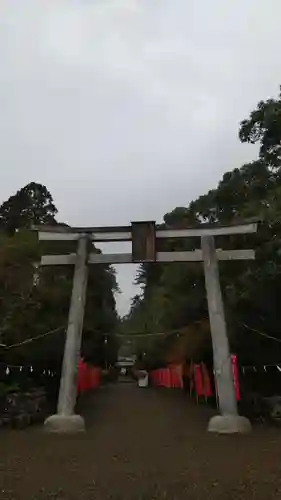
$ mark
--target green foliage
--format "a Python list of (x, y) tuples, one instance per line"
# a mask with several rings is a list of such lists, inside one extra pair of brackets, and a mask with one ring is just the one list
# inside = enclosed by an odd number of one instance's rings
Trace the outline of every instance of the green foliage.
[[(224, 296), (227, 321), (232, 348), (237, 352), (243, 363), (280, 361), (281, 353), (280, 344), (261, 336), (254, 330), (258, 330), (281, 339), (280, 327), (281, 315), (278, 298), (281, 293), (281, 168), (280, 164), (281, 154), (281, 94), (277, 100), (262, 101), (248, 119), (241, 122), (240, 137), (243, 142), (260, 142), (260, 155), (259, 159), (225, 174), (217, 187), (194, 201), (187, 207), (179, 207), (164, 216), (165, 227), (186, 227), (202, 223), (213, 223), (230, 224), (253, 218), (261, 220), (257, 236), (236, 236), (216, 238), (217, 248), (256, 248), (256, 262), (232, 262), (220, 263), (220, 275)], [(140, 266), (136, 281), (142, 286), (142, 293), (133, 300), (130, 312), (123, 322), (123, 331), (141, 331), (146, 332), (167, 331), (185, 326), (208, 317), (204, 279), (202, 268), (198, 263), (168, 264), (148, 264)], [(165, 250), (192, 250), (200, 246), (199, 239), (191, 238), (185, 241), (172, 240), (165, 244)], [(196, 332), (190, 337), (189, 344), (196, 341)], [(155, 344), (152, 350), (156, 357)]]
[(16, 392), (20, 389), (19, 388), (18, 384), (14, 383), (15, 384), (5, 384), (7, 383), (0, 382), (0, 399), (1, 399), (9, 394)]
[(242, 121), (239, 133), (240, 140), (243, 142), (260, 143), (260, 158), (266, 162), (270, 166), (278, 168), (281, 164), (281, 93), (279, 93), (278, 99), (267, 99), (269, 100), (259, 102), (256, 109), (251, 113), (249, 118)]
[[(0, 207), (0, 221), (2, 228), (0, 236), (0, 343), (8, 345), (16, 344), (61, 327), (57, 332), (30, 343), (25, 343), (18, 347), (0, 350), (0, 361), (15, 365), (31, 365), (38, 368), (48, 368), (60, 373), (72, 286), (73, 270), (72, 266), (38, 267), (41, 254), (53, 250), (48, 245), (39, 243), (36, 233), (29, 229), (33, 224), (46, 223), (55, 223), (54, 217), (57, 212), (51, 195), (45, 187), (39, 184), (31, 183), (19, 191)], [(104, 365), (106, 357), (113, 362), (117, 349), (114, 333), (117, 322), (117, 315), (114, 295), (118, 290), (114, 269), (109, 266), (90, 266), (89, 273), (87, 300), (84, 323), (82, 352), (88, 359)], [(72, 245), (66, 248), (61, 245), (57, 245), (54, 251), (69, 253), (76, 250)], [(105, 349), (104, 334), (108, 334), (108, 341)]]
[(32, 182), (31, 182), (2, 204), (0, 208), (0, 227), (9, 234), (14, 234), (15, 230), (24, 227), (29, 228), (34, 224), (54, 224), (57, 211), (51, 195), (45, 186)]

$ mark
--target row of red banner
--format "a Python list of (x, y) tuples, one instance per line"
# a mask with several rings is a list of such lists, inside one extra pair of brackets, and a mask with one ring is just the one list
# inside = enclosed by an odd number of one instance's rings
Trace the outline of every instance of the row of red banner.
[[(191, 365), (190, 376), (190, 383), (191, 393), (194, 389), (196, 397), (203, 397), (208, 398), (213, 396), (213, 386), (217, 397), (217, 390), (215, 378), (210, 376), (210, 375), (205, 364), (201, 363), (202, 364), (197, 364)], [(236, 355), (231, 355), (231, 361), (233, 378), (236, 398), (237, 401), (240, 401), (241, 397), (240, 391), (239, 376), (238, 363)]]
[(156, 387), (177, 388), (183, 388), (182, 368), (181, 364), (176, 366), (171, 366), (167, 368), (160, 369), (154, 370), (150, 372), (150, 379), (152, 386)]
[[(209, 373), (205, 363), (195, 364), (191, 363), (188, 375), (190, 382), (190, 393), (195, 392), (196, 398), (200, 397), (209, 398), (213, 396), (216, 391), (216, 386), (213, 375)], [(183, 388), (183, 374), (181, 365), (167, 367), (166, 368), (150, 371), (150, 379), (152, 386), (156, 387), (177, 388)], [(240, 393), (239, 379), (237, 357), (236, 355), (231, 355), (232, 370), (235, 390), (236, 398), (238, 402), (241, 398)]]
[[(190, 386), (190, 392), (195, 392), (196, 397), (203, 397), (208, 398), (212, 397), (214, 394), (213, 386), (216, 392), (215, 382), (213, 383), (213, 377), (211, 377), (205, 364), (201, 363), (199, 364), (191, 364), (189, 372)], [(151, 385), (155, 387), (178, 388), (183, 388), (183, 371), (181, 365), (173, 365), (166, 368), (150, 371), (150, 377)], [(77, 392), (80, 393), (100, 387), (101, 382), (101, 369), (87, 364), (80, 358), (78, 365), (77, 388)], [(232, 369), (236, 398), (239, 401), (241, 397), (240, 392), (237, 356), (233, 354), (231, 357)]]

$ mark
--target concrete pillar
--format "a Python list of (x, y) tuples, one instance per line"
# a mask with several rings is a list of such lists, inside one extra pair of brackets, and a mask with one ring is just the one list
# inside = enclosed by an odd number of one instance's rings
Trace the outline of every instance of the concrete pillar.
[(80, 353), (86, 295), (88, 270), (87, 264), (88, 248), (88, 239), (86, 235), (82, 235), (78, 241), (78, 245), (74, 273), (72, 294), (68, 322), (60, 386), (57, 414), (50, 416), (45, 422), (46, 431), (55, 432), (77, 432), (85, 430), (84, 421), (82, 417), (74, 414), (76, 401), (77, 385), (77, 370)]
[(238, 417), (237, 405), (233, 377), (229, 345), (226, 326), (222, 296), (219, 278), (219, 272), (214, 239), (214, 236), (203, 236), (201, 239), (201, 244), (203, 259), (210, 325), (212, 338), (214, 366), (218, 396), (219, 408), (221, 415), (212, 418), (209, 424), (208, 430), (212, 432), (226, 433), (241, 432), (247, 432), (251, 429), (250, 422), (243, 417)]

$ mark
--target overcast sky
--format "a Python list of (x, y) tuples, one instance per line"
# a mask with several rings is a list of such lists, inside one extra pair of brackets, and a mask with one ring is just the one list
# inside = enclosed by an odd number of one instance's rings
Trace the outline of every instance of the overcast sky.
[[(260, 99), (276, 95), (281, 81), (280, 36), (281, 0), (0, 0), (0, 160), (1, 170), (0, 199), (4, 200), (30, 181), (42, 182), (50, 190), (59, 209), (59, 220), (74, 225), (122, 225), (134, 220), (145, 219), (161, 221), (164, 214), (177, 206), (187, 205), (190, 201), (216, 185), (222, 173), (254, 158), (256, 149), (239, 143), (237, 135), (240, 121), (246, 117)], [(128, 307), (130, 296), (136, 292), (131, 284), (134, 269), (121, 267), (118, 276), (123, 293), (118, 299), (119, 310), (124, 313)]]

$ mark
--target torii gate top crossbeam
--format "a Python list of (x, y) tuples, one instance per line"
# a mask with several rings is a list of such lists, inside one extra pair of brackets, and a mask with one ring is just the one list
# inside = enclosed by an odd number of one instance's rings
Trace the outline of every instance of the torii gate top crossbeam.
[[(56, 226), (44, 226), (34, 226), (34, 230), (38, 231), (39, 240), (44, 241), (73, 241), (78, 240), (81, 234), (88, 234), (93, 241), (99, 242), (128, 241), (132, 241), (132, 226), (100, 227), (70, 227), (58, 225)], [(237, 234), (247, 234), (257, 232), (257, 222), (252, 222), (235, 225), (222, 226), (214, 225), (202, 224), (196, 227), (179, 229), (165, 228), (156, 225), (156, 238), (160, 239), (173, 238), (212, 236), (230, 235)]]

